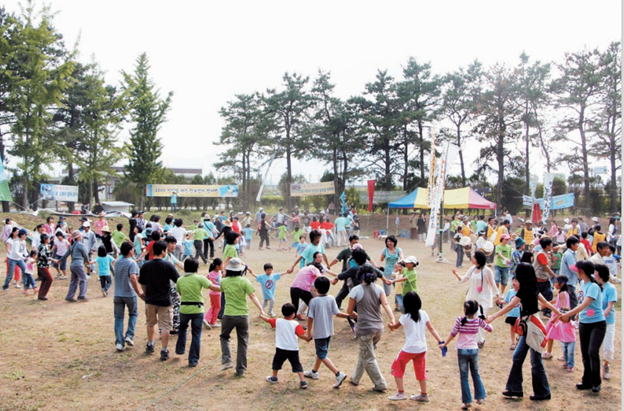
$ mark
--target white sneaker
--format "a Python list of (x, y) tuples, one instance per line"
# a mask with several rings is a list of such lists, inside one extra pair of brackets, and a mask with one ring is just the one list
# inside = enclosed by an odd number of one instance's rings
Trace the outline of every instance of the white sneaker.
[(126, 337), (125, 340), (126, 344), (130, 346), (134, 346), (134, 342), (132, 338), (128, 337)]
[(421, 402), (430, 402), (430, 397), (427, 395), (418, 394), (410, 397), (411, 400)]
[(20, 285), (16, 283), (15, 286), (15, 288), (19, 289), (22, 287)]
[(407, 395), (404, 393), (398, 393), (394, 395), (387, 398), (390, 400), (393, 401), (407, 400)]
[(212, 327), (208, 321), (204, 319), (203, 321), (203, 325), (206, 330), (211, 330), (212, 328)]
[(126, 350), (126, 347), (123, 345), (119, 343), (117, 344), (116, 345), (116, 350), (120, 352)]
[[(339, 372), (337, 376), (336, 377), (336, 382), (333, 386), (333, 388), (339, 388), (342, 383), (347, 377), (347, 376), (345, 373)], [(317, 375), (318, 377), (318, 372)]]
[(311, 370), (309, 371), (305, 371), (304, 374), (305, 377), (310, 378), (314, 380), (318, 380), (319, 378), (319, 373), (314, 371), (315, 370)]

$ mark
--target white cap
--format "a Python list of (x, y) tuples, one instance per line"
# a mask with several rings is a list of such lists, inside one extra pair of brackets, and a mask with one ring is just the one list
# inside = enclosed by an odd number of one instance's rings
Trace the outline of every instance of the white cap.
[(570, 222), (571, 221), (567, 218), (565, 218), (564, 221), (564, 223), (569, 224)]
[(598, 217), (594, 217), (593, 216), (592, 221), (597, 223), (598, 221), (599, 223)]
[(409, 256), (402, 261), (405, 263), (409, 263), (418, 264), (417, 258), (414, 256)]
[(90, 227), (90, 222), (88, 221), (84, 221), (86, 222), (83, 222), (82, 226), (85, 227)]

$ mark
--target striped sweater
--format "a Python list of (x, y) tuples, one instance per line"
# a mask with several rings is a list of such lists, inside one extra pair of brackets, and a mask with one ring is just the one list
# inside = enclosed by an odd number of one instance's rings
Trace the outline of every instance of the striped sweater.
[(451, 334), (453, 337), (458, 335), (456, 345), (456, 349), (478, 349), (476, 338), (479, 328), (482, 328), (489, 332), (493, 330), (492, 326), (480, 318), (466, 319), (466, 323), (462, 326), (461, 322), (463, 317), (458, 317), (452, 330), (451, 329)]

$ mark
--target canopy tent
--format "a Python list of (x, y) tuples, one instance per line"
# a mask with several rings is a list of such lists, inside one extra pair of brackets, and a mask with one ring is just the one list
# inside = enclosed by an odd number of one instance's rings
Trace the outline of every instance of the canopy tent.
[[(470, 187), (465, 187), (459, 189), (445, 190), (444, 195), (444, 209), (496, 209), (496, 204), (485, 199)], [(388, 204), (388, 208), (429, 208), (427, 204), (428, 194), (427, 188), (417, 188), (413, 192), (399, 200)]]
[(420, 208), (416, 204), (427, 204), (427, 189), (423, 188), (418, 188), (406, 196), (396, 201), (389, 203), (388, 206), (390, 208)]

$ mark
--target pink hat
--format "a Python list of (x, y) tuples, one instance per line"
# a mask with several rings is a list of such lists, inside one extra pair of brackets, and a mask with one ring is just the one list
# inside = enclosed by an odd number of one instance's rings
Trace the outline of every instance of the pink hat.
[(359, 249), (363, 249), (363, 246), (361, 244), (357, 243), (352, 246), (352, 250)]
[(579, 271), (579, 270), (575, 263), (574, 265), (570, 265), (569, 268), (572, 271), (578, 273)]
[(500, 237), (500, 239), (501, 241), (506, 239), (510, 239), (511, 238), (510, 236), (506, 234), (502, 234)]
[(74, 230), (71, 235), (72, 239), (75, 239), (82, 236), (82, 232), (81, 232), (78, 230)]

